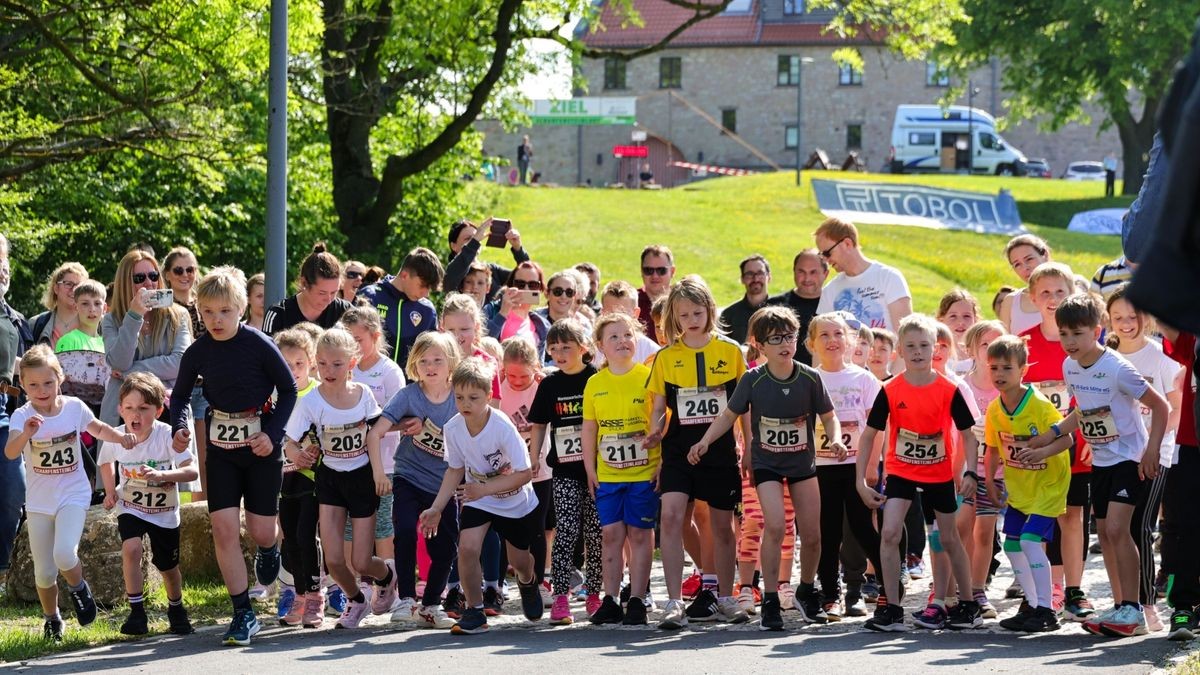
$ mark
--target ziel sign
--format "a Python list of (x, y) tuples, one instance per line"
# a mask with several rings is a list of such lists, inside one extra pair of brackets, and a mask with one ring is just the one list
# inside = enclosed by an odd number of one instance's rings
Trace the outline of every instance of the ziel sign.
[(636, 121), (636, 97), (581, 97), (577, 98), (556, 100), (535, 100), (530, 115), (533, 125), (633, 125)]
[(1011, 235), (1024, 232), (1015, 200), (1007, 190), (1002, 190), (996, 195), (901, 184), (872, 183), (855, 181), (834, 181), (814, 179), (812, 185), (819, 207), (824, 215), (862, 223), (907, 225)]

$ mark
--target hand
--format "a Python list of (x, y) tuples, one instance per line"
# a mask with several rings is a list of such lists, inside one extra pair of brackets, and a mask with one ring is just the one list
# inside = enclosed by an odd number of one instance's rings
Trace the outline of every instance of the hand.
[(190, 431), (185, 428), (177, 431), (174, 435), (172, 441), (172, 449), (177, 453), (181, 453), (188, 449), (191, 434)]
[[(595, 500), (596, 492), (598, 488), (598, 480), (593, 476), (588, 476), (587, 481), (589, 492), (592, 499)], [(658, 489), (657, 485), (658, 481), (658, 472), (656, 472), (654, 480), (656, 492)]]
[(661, 442), (664, 432), (660, 428), (660, 430), (644, 435), (642, 440), (644, 448), (650, 448), (658, 446)]
[(697, 465), (700, 463), (701, 459), (708, 451), (708, 445), (702, 441), (691, 446), (687, 456), (688, 462), (693, 465)]
[(486, 485), (482, 483), (466, 483), (462, 488), (463, 499), (464, 503), (478, 500), (491, 494)]
[(519, 232), (514, 228), (510, 228), (506, 234), (506, 238), (512, 250), (516, 251), (522, 249), (523, 247)]
[(273, 444), (270, 438), (265, 433), (261, 431), (249, 437), (247, 444), (255, 456), (264, 457), (271, 456), (273, 449)]
[(105, 497), (103, 502), (103, 506), (106, 510), (110, 510), (114, 508), (117, 500), (116, 494), (110, 492), (106, 492)]
[(409, 436), (415, 436), (423, 429), (423, 419), (418, 417), (404, 417), (397, 424), (402, 435)]
[(162, 483), (161, 477), (164, 473), (155, 469), (148, 469), (142, 472), (142, 478), (148, 482), (157, 483)]
[(316, 464), (319, 454), (317, 447), (310, 445), (302, 449), (297, 458), (296, 464), (302, 468), (309, 469)]
[(441, 516), (441, 512), (432, 508), (428, 508), (419, 515), (419, 524), (423, 535), (427, 538), (431, 538), (436, 536)]
[(380, 471), (378, 472), (373, 472), (373, 479), (377, 496), (382, 497), (388, 494), (391, 490), (391, 481), (384, 472)]
[(1044, 434), (1039, 434), (1030, 439), (1027, 444), (1028, 448), (1032, 449), (1036, 449), (1045, 447), (1054, 441), (1056, 437), (1051, 433), (1046, 433)]
[(144, 317), (150, 310), (144, 303), (145, 289), (141, 289), (133, 293), (130, 303), (129, 309)]
[(24, 433), (31, 436), (35, 434), (41, 427), (44, 422), (44, 416), (35, 413), (26, 420), (23, 430)]
[(752, 460), (749, 452), (744, 452), (740, 461), (742, 476), (747, 479), (752, 478)]
[(481, 243), (487, 239), (490, 233), (490, 222), (486, 221), (480, 225), (482, 226), (477, 227), (473, 235), (473, 238)]
[(138, 441), (136, 435), (132, 433), (125, 433), (122, 437), (121, 444), (124, 449), (131, 449), (137, 445)]
[(836, 454), (838, 461), (844, 461), (848, 455), (849, 452), (845, 445), (838, 441), (833, 441), (830, 446), (831, 448)]
[(1000, 491), (994, 480), (986, 480), (986, 488), (989, 500), (998, 508), (1002, 508), (1005, 503), (1004, 495)]
[(516, 300), (516, 296), (518, 289), (511, 287), (505, 287), (502, 291), (500, 299), (499, 315), (507, 318), (517, 305)]
[(869, 472), (865, 477), (865, 484), (870, 487), (873, 488), (877, 486), (879, 482), (879, 477), (878, 473), (874, 472)]
[(961, 477), (957, 494), (965, 497), (974, 495), (977, 490), (977, 480), (967, 474)]
[(864, 483), (857, 486), (857, 489), (860, 497), (869, 509), (879, 509), (886, 501), (886, 497), (872, 489)]
[(541, 459), (539, 455), (532, 458), (530, 463), (531, 467), (531, 473), (536, 476), (539, 472), (541, 467)]
[(1139, 464), (1139, 475), (1142, 480), (1152, 480), (1158, 476), (1160, 470), (1159, 457), (1159, 448), (1148, 448), (1145, 452)]

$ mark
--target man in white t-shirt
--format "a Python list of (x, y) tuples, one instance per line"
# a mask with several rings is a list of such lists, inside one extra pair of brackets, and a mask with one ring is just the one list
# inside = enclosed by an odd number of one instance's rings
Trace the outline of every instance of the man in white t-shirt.
[(820, 254), (838, 273), (822, 291), (817, 314), (835, 311), (847, 311), (871, 328), (884, 328), (895, 333), (901, 319), (912, 313), (911, 295), (903, 275), (896, 269), (865, 257), (860, 249), (858, 232), (854, 224), (835, 218), (828, 218), (814, 232), (815, 243)]

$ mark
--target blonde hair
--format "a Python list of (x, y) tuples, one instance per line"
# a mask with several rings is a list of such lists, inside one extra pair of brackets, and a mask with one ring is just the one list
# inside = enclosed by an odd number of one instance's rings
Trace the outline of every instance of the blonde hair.
[(305, 321), (291, 327), (291, 329), (297, 329), (307, 334), (314, 345), (314, 356), (315, 354), (315, 345), (324, 332), (324, 329), (317, 325), (311, 322)]
[[(165, 288), (165, 280), (161, 274), (158, 262), (152, 253), (135, 248), (124, 255), (118, 265), (109, 306), (115, 324), (120, 327), (130, 307), (134, 290), (134, 284), (132, 278), (134, 266), (143, 261), (148, 261), (152, 266), (154, 271), (160, 275), (157, 288), (161, 289)], [(141, 358), (163, 355), (152, 351), (149, 347), (167, 342), (168, 332), (173, 336), (185, 322), (191, 323), (185, 310), (174, 304), (170, 307), (149, 310), (144, 317), (144, 325), (148, 327), (147, 334), (138, 338), (138, 348)], [(167, 352), (171, 351), (168, 344)]]
[(382, 355), (386, 353), (386, 349), (382, 343), (382, 320), (377, 310), (369, 304), (353, 306), (344, 313), (340, 319), (340, 323), (347, 328), (354, 326), (361, 326), (373, 337), (375, 350)]
[(827, 312), (814, 316), (809, 322), (806, 339), (811, 351), (811, 345), (813, 345), (819, 329), (819, 324), (836, 324), (843, 328), (848, 347), (850, 337), (852, 331), (845, 319), (839, 312)]
[(897, 334), (898, 340), (903, 340), (903, 336), (908, 332), (915, 331), (921, 332), (936, 341), (938, 337), (938, 322), (928, 315), (917, 313), (913, 313), (903, 318), (898, 327)]
[(118, 401), (123, 401), (131, 392), (138, 392), (142, 397), (144, 402), (157, 408), (162, 408), (167, 401), (167, 393), (164, 384), (153, 374), (146, 372), (135, 372), (127, 375), (121, 385), (119, 391)]
[(663, 315), (664, 332), (669, 345), (673, 345), (683, 334), (683, 330), (675, 316), (677, 304), (682, 301), (687, 301), (704, 308), (707, 314), (704, 328), (704, 332), (710, 334), (716, 334), (716, 319), (717, 311), (716, 304), (711, 292), (701, 277), (697, 275), (687, 275), (670, 289)]
[(58, 266), (50, 275), (47, 280), (47, 284), (42, 297), (41, 304), (48, 310), (52, 312), (56, 310), (58, 302), (58, 298), (55, 292), (55, 286), (68, 274), (74, 274), (80, 277), (81, 282), (89, 279), (88, 273), (84, 267), (79, 262), (67, 262)]
[(310, 362), (315, 361), (316, 343), (309, 331), (299, 327), (291, 327), (275, 334), (273, 338), (276, 345), (280, 350), (287, 349), (294, 349), (303, 351)]
[(485, 322), (480, 307), (473, 297), (465, 293), (455, 292), (449, 294), (444, 298), (439, 326), (449, 314), (464, 314), (471, 317), (476, 327), (476, 336), (474, 342), (478, 343), (483, 336), (483, 330)]
[(48, 367), (55, 373), (60, 384), (65, 379), (62, 367), (54, 352), (48, 345), (38, 344), (29, 348), (21, 358), (19, 370), (22, 376), (28, 369), (44, 367)]
[(316, 352), (330, 351), (344, 355), (352, 359), (358, 359), (361, 355), (358, 345), (351, 334), (343, 328), (335, 327), (325, 331), (317, 342), (316, 347)]
[(77, 302), (84, 296), (89, 296), (96, 297), (103, 301), (107, 300), (107, 292), (103, 284), (93, 279), (86, 279), (78, 284), (73, 291), (73, 297)]
[(503, 349), (500, 343), (496, 338), (489, 336), (483, 336), (478, 343), (478, 349), (486, 353), (498, 362), (503, 359)]
[(955, 344), (954, 335), (952, 331), (945, 323), (935, 320), (936, 340), (938, 342), (944, 342), (953, 348)]
[(1059, 278), (1070, 288), (1072, 293), (1076, 290), (1074, 273), (1066, 264), (1055, 262), (1046, 262), (1037, 266), (1030, 275), (1028, 279), (1027, 286), (1030, 291), (1034, 288), (1035, 284), (1045, 278), (1050, 277)]
[(637, 296), (637, 291), (631, 284), (623, 280), (615, 280), (607, 283), (600, 294), (600, 298), (611, 297), (619, 299), (633, 299), (636, 304)]
[(449, 334), (435, 331), (426, 331), (418, 336), (410, 350), (405, 368), (405, 372), (411, 381), (419, 381), (420, 377), (418, 372), (417, 365), (421, 357), (429, 350), (435, 348), (440, 349), (446, 357), (450, 371), (453, 371), (462, 359), (462, 355), (460, 351), (456, 340)]
[(202, 278), (196, 287), (196, 299), (197, 305), (202, 302), (225, 302), (237, 309), (237, 314), (243, 314), (248, 304), (245, 277), (241, 270), (231, 266), (220, 266), (213, 269)]
[(964, 355), (970, 358), (974, 358), (974, 354), (980, 345), (984, 335), (991, 331), (997, 332), (1002, 336), (1007, 333), (1005, 326), (1000, 321), (994, 320), (986, 320), (978, 322), (970, 327), (966, 332), (964, 336), (964, 345), (968, 353)]
[[(641, 325), (635, 318), (622, 312), (612, 312), (614, 313), (604, 314), (598, 317), (593, 329), (593, 338), (598, 350), (603, 341), (603, 336), (606, 329), (611, 325), (618, 324), (632, 332), (636, 336), (642, 334)], [(604, 367), (608, 365), (607, 358)]]
[(477, 357), (469, 357), (458, 362), (451, 372), (451, 384), (454, 389), (465, 388), (472, 388), (483, 391), (490, 397), (492, 392), (492, 385), (495, 375), (492, 366), (481, 358)]
[(831, 217), (823, 221), (813, 233), (813, 237), (822, 236), (832, 241), (840, 241), (844, 239), (848, 239), (857, 246), (858, 244), (858, 232), (856, 226), (849, 222), (838, 218)]
[(502, 343), (503, 353), (502, 363), (506, 364), (511, 363), (518, 364), (530, 367), (536, 372), (541, 372), (542, 364), (535, 347), (527, 338), (514, 336), (507, 339)]

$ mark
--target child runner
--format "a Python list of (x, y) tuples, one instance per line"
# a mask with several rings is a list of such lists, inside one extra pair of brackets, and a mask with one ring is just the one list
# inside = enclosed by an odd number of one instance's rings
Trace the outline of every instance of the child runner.
[[(398, 593), (400, 600), (391, 617), (393, 621), (415, 621), (427, 628), (447, 629), (455, 624), (439, 604), (457, 552), (459, 523), (457, 503), (446, 503), (436, 534), (425, 536), (425, 545), (431, 561), (421, 602), (417, 604), (414, 574), (417, 568), (418, 522), (420, 514), (434, 503), (446, 473), (444, 427), (456, 413), (449, 376), (460, 360), (460, 353), (453, 337), (446, 333), (429, 332), (419, 335), (410, 352), (406, 370), (413, 384), (400, 390), (383, 407), (382, 415), (368, 435), (368, 448), (377, 447), (391, 430), (400, 429), (402, 434), (395, 454), (392, 480), (394, 529), (396, 533), (396, 568), (399, 572)], [(447, 597), (447, 605), (457, 605), (453, 597)]]
[[(985, 366), (992, 385), (999, 394), (988, 406), (985, 417), (985, 438), (987, 458), (986, 487), (992, 504), (1003, 505), (1007, 488), (1007, 508), (1003, 525), (1004, 549), (1013, 569), (1016, 582), (1024, 589), (1025, 599), (1015, 615), (1000, 621), (1000, 626), (1009, 630), (1039, 632), (1055, 630), (1059, 626), (1053, 606), (1050, 563), (1042, 544), (1053, 536), (1056, 519), (1066, 508), (1066, 498), (1070, 483), (1070, 459), (1066, 451), (1072, 443), (1071, 436), (1055, 432), (1061, 416), (1054, 405), (1032, 386), (1023, 384), (1028, 355), (1025, 343), (1017, 336), (1003, 335), (991, 342), (986, 352), (986, 360), (977, 356), (975, 373)], [(1035, 437), (1052, 438), (1050, 445), (1036, 450), (1029, 449), (1029, 441)], [(995, 468), (1002, 465), (1003, 483), (996, 478)]]
[[(732, 525), (733, 511), (740, 501), (741, 477), (731, 428), (710, 444), (710, 452), (694, 461), (689, 456), (691, 447), (701, 439), (708, 424), (719, 416), (746, 368), (740, 346), (716, 333), (716, 304), (708, 288), (699, 276), (688, 276), (671, 288), (664, 312), (664, 329), (669, 345), (656, 354), (646, 387), (654, 404), (647, 437), (662, 440), (662, 467), (657, 485), (662, 495), (661, 550), (669, 600), (659, 627), (670, 630), (681, 628), (687, 620), (745, 622), (749, 619), (732, 595), (735, 554)], [(684, 614), (681, 602), (683, 555), (683, 528), (689, 520), (689, 503), (694, 499), (708, 503), (715, 568), (701, 571), (717, 577), (719, 592), (703, 589)], [(663, 417), (669, 410), (670, 416), (664, 430)], [(743, 430), (749, 438), (747, 421), (743, 421)]]
[[(276, 541), (276, 517), (282, 478), (282, 429), (295, 406), (297, 385), (275, 343), (257, 330), (238, 324), (246, 306), (245, 281), (240, 271), (230, 267), (218, 267), (205, 276), (197, 287), (197, 307), (208, 332), (193, 343), (184, 354), (170, 403), (174, 450), (187, 448), (191, 433), (188, 413), (192, 389), (199, 377), (203, 377), (204, 396), (208, 402), (207, 501), (218, 562), (235, 614), (222, 640), (225, 644), (246, 646), (261, 627), (250, 603), (245, 563), (241, 546), (241, 507), (244, 501), (246, 529), (259, 548), (255, 560), (256, 581), (268, 587), (278, 576), (280, 558)], [(275, 390), (278, 396), (272, 405), (271, 398)]]
[(895, 354), (896, 340), (895, 334), (885, 329), (875, 327), (872, 331), (873, 338), (871, 350), (868, 359), (868, 368), (880, 383), (891, 377), (891, 364)]
[(507, 544), (509, 562), (516, 572), (524, 616), (530, 621), (539, 621), (544, 611), (530, 549), (541, 525), (535, 521), (536, 499), (530, 482), (532, 477), (528, 449), (510, 419), (489, 405), (494, 374), (482, 358), (466, 358), (456, 366), (451, 377), (457, 414), (444, 426), (447, 471), (433, 504), (420, 514), (420, 527), (426, 537), (436, 536), (443, 513), (456, 493), (461, 493), (463, 505), (460, 515), (459, 554), (458, 564), (468, 607), (452, 629), (455, 634), (473, 634), (488, 631), (481, 591), (482, 575), (480, 557), (483, 540), (490, 529), (497, 529)]
[(357, 360), (358, 345), (345, 329), (333, 328), (323, 333), (315, 348), (320, 385), (298, 403), (286, 427), (287, 440), (285, 450), (292, 462), (302, 462), (300, 441), (310, 428), (316, 428), (322, 458), (315, 477), (322, 547), (327, 573), (344, 589), (356, 589), (336, 626), (343, 629), (357, 628), (367, 611), (367, 600), (347, 565), (343, 546), (345, 521), (349, 516), (354, 532), (352, 550), (354, 570), (373, 579), (376, 589), (370, 604), (371, 612), (378, 615), (390, 611), (396, 598), (397, 575), (393, 564), (373, 555), (375, 525), (374, 520), (380, 496), (391, 487), (377, 449), (368, 447), (366, 440), (369, 425), (380, 415), (380, 408), (367, 387), (350, 379)]
[[(936, 322), (924, 315), (912, 314), (902, 321), (897, 334), (906, 371), (884, 384), (873, 405), (858, 448), (856, 483), (861, 499), (871, 508), (883, 507), (880, 555), (885, 592), (879, 596), (875, 616), (866, 622), (867, 629), (883, 631), (906, 631), (899, 593), (899, 551), (904, 517), (918, 488), (923, 490), (922, 499), (932, 507), (941, 531), (941, 545), (948, 554), (958, 585), (959, 600), (946, 625), (954, 629), (981, 626), (978, 604), (972, 599), (970, 585), (970, 564), (955, 527), (954, 514), (957, 510), (956, 483), (948, 442), (957, 429), (962, 441), (965, 465), (972, 468), (962, 473), (959, 493), (974, 494), (978, 480), (973, 468), (977, 462), (977, 444), (970, 430), (976, 421), (963, 395), (952, 382), (931, 369), (937, 334)], [(888, 475), (883, 496), (870, 487), (865, 479), (876, 433), (886, 430), (888, 435), (885, 465)]]
[(78, 319), (78, 327), (65, 334), (59, 339), (55, 348), (56, 353), (78, 350), (104, 352), (104, 340), (99, 334), (99, 324), (103, 317), (107, 294), (104, 286), (95, 280), (85, 279), (76, 286), (73, 292)]
[[(600, 299), (601, 309), (601, 315), (618, 311), (627, 313), (640, 321), (640, 310), (638, 300), (637, 290), (629, 283), (621, 280), (616, 280), (605, 285)], [(660, 345), (652, 339), (642, 333), (638, 333), (634, 359), (640, 363), (650, 364), (655, 353), (660, 349)], [(598, 352), (594, 364), (598, 368), (602, 367), (604, 360), (603, 354)]]
[(550, 619), (551, 624), (565, 625), (573, 622), (567, 595), (574, 566), (574, 553), (582, 536), (585, 555), (585, 584), (588, 591), (586, 610), (589, 617), (601, 606), (600, 591), (602, 584), (602, 536), (594, 499), (588, 487), (582, 444), (583, 402), (586, 383), (598, 371), (591, 364), (589, 351), (592, 341), (580, 323), (574, 320), (563, 320), (552, 325), (547, 334), (547, 353), (553, 358), (558, 369), (546, 377), (538, 387), (527, 417), (532, 424), (532, 446), (537, 447), (548, 437), (551, 445), (545, 462), (553, 469), (553, 505), (557, 527), (551, 553), (551, 579), (554, 598)]
[(1015, 292), (1008, 294), (1001, 302), (997, 316), (1008, 328), (1011, 333), (1017, 335), (1044, 322), (1044, 317), (1032, 297), (1031, 275), (1038, 266), (1051, 261), (1051, 250), (1044, 240), (1034, 235), (1024, 234), (1012, 238), (1005, 246), (1005, 259), (1026, 286)]
[[(601, 351), (605, 353), (607, 365), (588, 380), (583, 394), (582, 451), (589, 489), (595, 500), (603, 538), (603, 570), (605, 595), (601, 605), (590, 617), (592, 624), (621, 623), (628, 625), (646, 625), (647, 619), (643, 594), (649, 583), (653, 535), (659, 500), (655, 485), (661, 459), (658, 434), (648, 434), (650, 409), (645, 383), (650, 369), (635, 360), (636, 336), (641, 332), (637, 320), (624, 312), (614, 312), (600, 316), (595, 327), (595, 338)], [(616, 599), (625, 567), (623, 548), (628, 539), (630, 552), (630, 599), (624, 612)]]
[(60, 571), (68, 585), (69, 593), (80, 626), (87, 626), (96, 619), (96, 604), (84, 576), (78, 550), (92, 493), (91, 484), (84, 470), (80, 437), (84, 431), (103, 441), (120, 444), (127, 449), (134, 447), (139, 439), (131, 432), (121, 433), (95, 418), (91, 410), (79, 399), (60, 395), (63, 371), (52, 350), (41, 343), (25, 352), (19, 364), (20, 382), (29, 401), (13, 412), (10, 428), (21, 432), (10, 435), (4, 450), (7, 460), (22, 459), (27, 468), (25, 512), (36, 587), (45, 620), (43, 634), (46, 640), (62, 641), (63, 624), (58, 608), (57, 576)]
[(980, 308), (974, 296), (964, 289), (956, 289), (941, 297), (936, 319), (949, 327), (954, 337), (954, 351), (949, 369), (961, 377), (970, 371), (973, 354), (966, 346), (966, 334), (970, 327), (980, 320)]
[[(160, 380), (152, 374), (137, 372), (126, 376), (119, 395), (119, 411), (125, 424), (116, 431), (133, 433), (139, 443), (128, 450), (115, 443), (104, 442), (98, 460), (105, 490), (104, 508), (117, 507), (118, 530), (122, 540), (122, 570), (131, 613), (119, 630), (128, 636), (148, 634), (148, 620), (144, 607), (144, 590), (141, 566), (143, 553), (142, 536), (149, 535), (153, 563), (162, 575), (168, 601), (169, 632), (183, 636), (194, 632), (182, 600), (182, 578), (179, 568), (180, 521), (178, 484), (195, 480), (198, 474), (190, 448), (179, 454), (171, 451), (171, 427), (156, 419), (162, 414), (167, 394)], [(120, 470), (119, 483), (115, 473)]]

